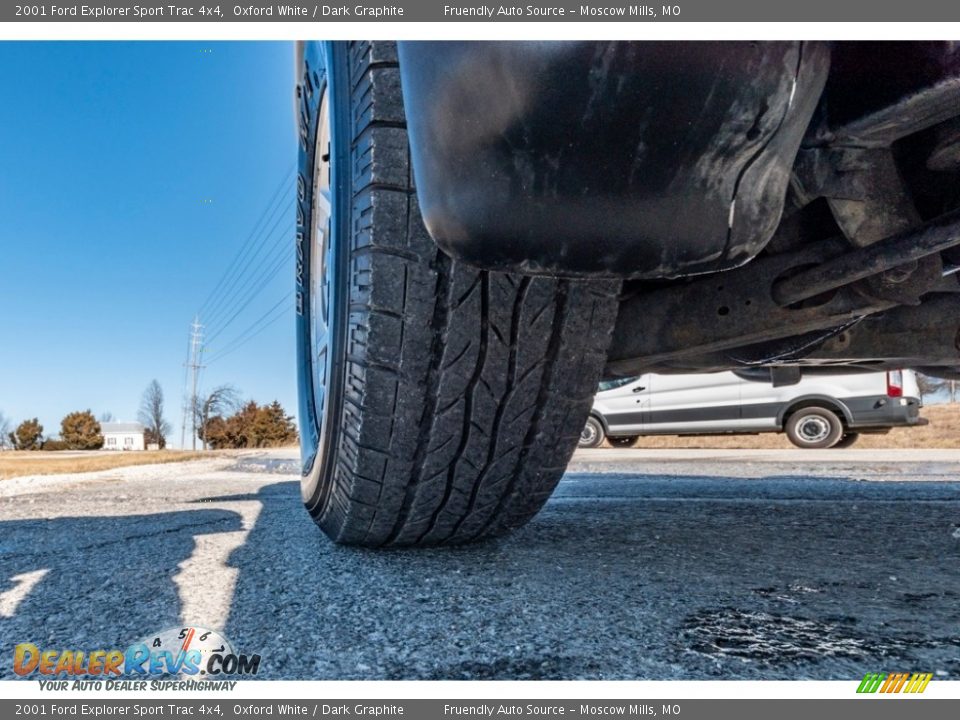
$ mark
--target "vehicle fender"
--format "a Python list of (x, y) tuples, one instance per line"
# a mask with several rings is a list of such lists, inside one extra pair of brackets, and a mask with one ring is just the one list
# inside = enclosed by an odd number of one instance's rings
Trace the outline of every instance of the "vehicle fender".
[(596, 419), (601, 425), (603, 429), (605, 435), (609, 435), (609, 426), (604, 415), (596, 410), (591, 410), (590, 416)]
[(784, 402), (784, 407), (778, 412), (777, 419), (777, 423), (778, 427), (783, 428), (786, 416), (799, 407), (803, 407), (817, 405), (824, 406), (828, 409), (835, 408), (841, 412), (845, 424), (849, 424), (853, 422), (853, 417), (849, 408), (841, 401), (834, 397), (818, 394), (803, 395)]

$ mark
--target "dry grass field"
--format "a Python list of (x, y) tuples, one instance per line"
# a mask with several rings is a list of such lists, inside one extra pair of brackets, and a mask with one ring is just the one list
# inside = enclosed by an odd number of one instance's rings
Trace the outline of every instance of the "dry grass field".
[[(921, 411), (921, 416), (929, 420), (929, 425), (913, 427), (893, 428), (887, 435), (862, 435), (853, 447), (869, 449), (914, 448), (960, 448), (960, 403), (926, 406)], [(680, 436), (652, 436), (639, 438), (634, 447), (641, 448), (767, 449), (793, 449), (794, 447), (782, 432), (756, 435)]]
[(0, 452), (0, 480), (19, 476), (60, 474), (98, 471), (138, 465), (159, 464), (188, 461), (211, 456), (207, 454), (187, 451), (166, 450), (162, 451), (127, 452), (80, 452), (72, 451), (56, 452), (30, 451), (14, 452)]
[[(212, 453), (167, 450), (127, 453), (105, 452), (0, 452), (0, 480), (22, 476), (90, 472), (139, 465), (174, 463), (213, 457)], [(893, 428), (887, 435), (862, 435), (854, 447), (866, 449), (925, 448), (960, 449), (960, 403), (927, 406), (921, 411), (921, 415), (929, 420), (928, 426)], [(768, 433), (759, 435), (673, 436), (640, 437), (633, 447), (640, 448), (771, 449), (790, 449), (794, 447), (783, 434)]]

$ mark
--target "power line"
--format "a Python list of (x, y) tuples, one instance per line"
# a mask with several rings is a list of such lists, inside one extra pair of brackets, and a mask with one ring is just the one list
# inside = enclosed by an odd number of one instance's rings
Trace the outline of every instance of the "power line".
[[(272, 262), (260, 277), (259, 282), (247, 295), (245, 301), (238, 305), (232, 315), (210, 336), (209, 340), (213, 341), (223, 333), (243, 311), (267, 286), (285, 264), (293, 259), (294, 254), (293, 249), (288, 248), (275, 255), (269, 262)], [(237, 299), (244, 297), (242, 292)], [(251, 285), (248, 281), (247, 286)]]
[(267, 205), (254, 225), (250, 233), (238, 252), (222, 274), (218, 281), (200, 307), (198, 313), (203, 314), (226, 280), (233, 269), (241, 259), (249, 248), (260, 226), (268, 215), (273, 213), (269, 210), (281, 196), (282, 192), (288, 185), (296, 165), (295, 163), (284, 176)]
[[(204, 328), (215, 329), (212, 335), (208, 333), (209, 341), (213, 341), (227, 330), (284, 266), (293, 259), (293, 249), (289, 243), (293, 230), (293, 221), (287, 226), (282, 220), (289, 217), (295, 201), (291, 187), (295, 163), (276, 188), (247, 237), (217, 281), (202, 304), (192, 324), (184, 380), (184, 415), (181, 431), (181, 447), (185, 446), (186, 416), (189, 407), (193, 449), (196, 449), (197, 430), (198, 386), (205, 366), (202, 361), (208, 346), (204, 341)], [(289, 304), (294, 293), (290, 292), (233, 338), (210, 362), (223, 358), (240, 348), (284, 316), (284, 302)], [(187, 398), (187, 379), (192, 371), (190, 392)], [(201, 312), (206, 321), (203, 326), (200, 322)], [(283, 231), (275, 238), (276, 231), (282, 227)], [(289, 202), (284, 202), (285, 195), (290, 197)]]
[(256, 284), (264, 278), (264, 268), (272, 268), (278, 257), (287, 254), (292, 254), (293, 248), (290, 240), (295, 224), (291, 221), (279, 234), (271, 244), (266, 241), (274, 234), (278, 226), (272, 228), (271, 233), (265, 240), (262, 247), (266, 250), (261, 256), (257, 255), (250, 259), (257, 261), (254, 267), (254, 271), (244, 276), (238, 276), (231, 291), (223, 296), (215, 312), (207, 317), (208, 325), (216, 326), (221, 325), (224, 318), (235, 309), (237, 303), (243, 299), (252, 288), (260, 286)]
[(222, 353), (214, 358), (211, 362), (221, 360), (241, 348), (249, 342), (254, 339), (271, 326), (281, 319), (285, 317), (285, 313), (280, 313), (272, 319), (256, 332), (242, 342), (241, 342), (231, 349)]
[[(269, 247), (264, 257), (269, 256), (282, 242), (291, 240), (288, 232), (283, 233), (274, 241), (272, 245), (268, 242), (287, 215), (285, 211), (277, 216), (270, 229), (257, 244), (257, 249), (246, 260), (242, 267), (233, 277), (228, 287), (221, 292), (209, 310), (207, 316), (208, 321), (216, 317), (221, 316), (230, 309), (230, 300), (236, 296), (238, 287), (243, 283), (249, 284), (250, 280), (256, 277), (256, 271), (263, 261), (256, 264), (253, 262), (259, 259), (264, 249)], [(291, 210), (294, 204), (294, 200), (292, 197), (283, 211)], [(252, 265), (253, 269), (250, 275), (246, 275)]]
[[(237, 336), (212, 358), (207, 363), (211, 364), (231, 354), (245, 345), (286, 315), (285, 311), (293, 308), (284, 305), (294, 298), (292, 292), (285, 296), (245, 330)], [(280, 309), (280, 313), (275, 312)]]
[(235, 271), (248, 256), (251, 251), (260, 247), (260, 243), (256, 242), (261, 238), (267, 225), (281, 206), (282, 198), (290, 193), (289, 185), (290, 181), (289, 177), (285, 177), (262, 212), (247, 238), (204, 301), (198, 312), (202, 315), (207, 315), (214, 309), (224, 295), (236, 281)]

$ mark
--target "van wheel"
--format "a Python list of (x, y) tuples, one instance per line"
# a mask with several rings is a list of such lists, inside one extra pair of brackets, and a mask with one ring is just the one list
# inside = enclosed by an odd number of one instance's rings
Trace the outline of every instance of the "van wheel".
[(796, 411), (790, 417), (785, 428), (787, 436), (795, 446), (805, 449), (820, 449), (833, 447), (840, 441), (844, 433), (844, 429), (842, 423), (836, 414), (830, 410), (820, 407), (807, 407)]
[(855, 444), (860, 437), (860, 433), (847, 433), (832, 447), (837, 448), (848, 448)]
[(615, 447), (632, 447), (637, 440), (639, 436), (625, 436), (611, 437), (607, 438), (610, 444)]
[(297, 91), (300, 147), (297, 193), (296, 317), (302, 465), (301, 496), (310, 514), (331, 540), (365, 546), (420, 546), (461, 543), (505, 533), (532, 518), (549, 498), (574, 450), (602, 373), (618, 307), (619, 281), (537, 278), (479, 270), (450, 258), (438, 250), (421, 219), (411, 167), (395, 43), (334, 42), (305, 44)]
[(595, 448), (601, 445), (605, 437), (603, 426), (597, 418), (589, 416), (581, 432), (578, 447), (583, 448)]

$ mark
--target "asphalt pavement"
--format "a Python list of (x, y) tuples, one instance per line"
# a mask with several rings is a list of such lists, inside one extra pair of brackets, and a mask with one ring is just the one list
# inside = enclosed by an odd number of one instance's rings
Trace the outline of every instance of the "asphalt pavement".
[[(938, 679), (960, 677), (960, 452), (851, 450), (799, 451), (600, 450), (579, 452), (552, 500), (531, 524), (507, 538), (465, 547), (413, 550), (373, 551), (334, 546), (321, 534), (300, 505), (294, 453), (282, 451), (88, 474), (0, 481), (0, 658), (10, 658), (16, 643), (83, 649), (125, 647), (137, 639), (182, 623), (221, 629), (242, 652), (261, 654), (260, 677), (292, 679), (858, 679), (868, 672), (933, 672)], [(12, 677), (10, 660), (2, 660), (0, 677)]]

